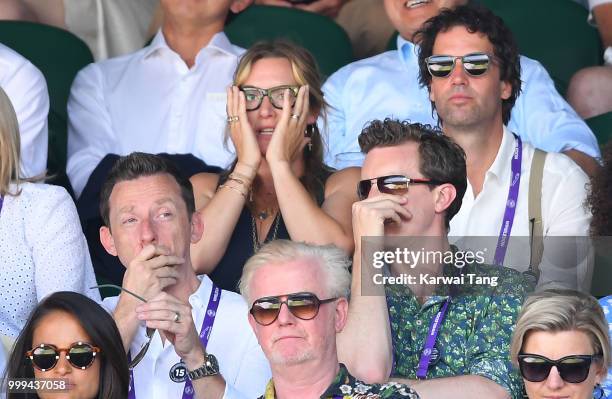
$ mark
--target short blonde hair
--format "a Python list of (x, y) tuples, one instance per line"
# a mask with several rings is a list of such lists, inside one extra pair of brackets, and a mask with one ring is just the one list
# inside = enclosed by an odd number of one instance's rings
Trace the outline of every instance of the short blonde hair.
[(253, 275), (261, 267), (272, 264), (279, 264), (279, 270), (282, 274), (282, 264), (299, 260), (309, 260), (313, 264), (319, 266), (324, 275), (327, 295), (336, 298), (342, 297), (349, 298), (351, 278), (349, 271), (350, 261), (342, 250), (332, 245), (320, 246), (286, 240), (275, 240), (265, 245), (245, 263), (239, 285), (239, 291), (250, 306), (252, 299), (250, 295), (250, 286)]
[(607, 325), (603, 311), (596, 299), (589, 295), (577, 291), (564, 289), (552, 289), (534, 293), (527, 298), (523, 306), (513, 333), (510, 352), (512, 362), (518, 369), (518, 355), (522, 349), (526, 335), (532, 331), (545, 331), (556, 332), (577, 330), (586, 334), (590, 339), (595, 354), (601, 354), (603, 358), (603, 365), (607, 368), (610, 364), (611, 358), (610, 339)]
[(15, 111), (9, 98), (4, 90), (0, 87), (0, 195), (18, 195), (20, 192), (12, 193), (9, 192), (10, 184), (15, 183), (19, 186), (20, 180), (20, 136), (17, 118)]

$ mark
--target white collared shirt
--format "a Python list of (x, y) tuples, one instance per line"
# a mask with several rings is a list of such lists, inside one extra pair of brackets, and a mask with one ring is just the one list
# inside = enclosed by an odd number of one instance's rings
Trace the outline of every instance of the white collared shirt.
[[(539, 285), (551, 283), (568, 287), (586, 289), (590, 284), (590, 273), (588, 267), (592, 266), (592, 256), (585, 238), (588, 237), (591, 214), (585, 206), (587, 192), (588, 176), (568, 156), (556, 153), (547, 153), (543, 174), (541, 202), (544, 240), (544, 252), (540, 269), (542, 273)], [(469, 179), (460, 211), (451, 219), (449, 235), (452, 242), (457, 242), (459, 237), (468, 237), (480, 236), (477, 246), (487, 242), (488, 248), (485, 258), (488, 263), (492, 263), (506, 207), (511, 176), (511, 162), (515, 147), (515, 139), (508, 129), (504, 127), (503, 138), (495, 160), (485, 175), (482, 191), (475, 198)], [(527, 270), (530, 258), (529, 242), (530, 230), (530, 223), (528, 219), (528, 193), (531, 164), (535, 150), (532, 145), (523, 142), (520, 186), (511, 235), (511, 239), (505, 256), (504, 265), (522, 271)], [(577, 240), (573, 237), (584, 237)]]
[(5, 45), (0, 44), (0, 85), (9, 98), (17, 116), (20, 131), (21, 151), (21, 177), (31, 177), (42, 174), (46, 170), (47, 164), (48, 142), (48, 126), (49, 98), (46, 82), (42, 73), (30, 62), (25, 58)]
[(91, 173), (106, 154), (126, 155), (134, 151), (141, 151), (151, 153), (192, 154), (209, 164), (224, 167), (228, 165), (233, 157), (233, 147), (228, 143), (229, 151), (224, 144), (224, 135), (226, 123), (226, 88), (230, 85), (239, 57), (243, 50), (231, 44), (223, 32), (217, 33), (197, 55), (193, 67), (189, 68), (177, 53), (170, 49), (160, 30), (149, 46), (137, 52), (124, 56), (91, 64), (79, 72), (72, 87), (68, 107), (69, 120), (67, 173), (77, 196), (82, 192)]
[[(256, 398), (264, 393), (266, 384), (271, 377), (269, 364), (248, 322), (248, 312), (247, 305), (239, 294), (223, 290), (206, 351), (217, 358), (222, 376), (226, 382), (224, 399), (243, 398)], [(182, 395), (184, 383), (176, 383), (170, 380), (169, 374), (171, 367), (180, 361), (172, 345), (166, 341), (165, 348), (157, 331), (156, 332), (145, 356), (134, 370), (136, 398), (157, 399), (179, 399)], [(202, 281), (196, 292), (189, 297), (189, 303), (192, 307), (192, 315), (196, 328), (199, 334), (203, 322), (212, 288), (212, 282), (207, 275), (198, 276)], [(141, 324), (129, 349), (132, 354), (138, 353), (147, 340), (145, 327)], [(118, 296), (104, 299), (104, 305), (110, 312), (116, 307)]]

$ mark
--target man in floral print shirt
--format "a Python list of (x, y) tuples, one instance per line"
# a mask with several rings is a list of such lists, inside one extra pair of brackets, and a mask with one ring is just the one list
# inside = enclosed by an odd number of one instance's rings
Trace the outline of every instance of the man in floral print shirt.
[[(523, 300), (530, 287), (523, 275), (513, 269), (485, 265), (477, 261), (460, 262), (459, 251), (448, 243), (447, 232), (449, 221), (459, 209), (466, 186), (466, 170), (465, 155), (459, 146), (440, 132), (427, 126), (388, 119), (384, 121), (374, 121), (364, 129), (359, 138), (360, 145), (366, 156), (358, 189), (361, 200), (353, 205), (353, 230), (356, 246), (353, 264), (351, 299), (347, 327), (338, 337), (339, 357), (357, 377), (369, 381), (385, 381), (390, 377), (409, 384), (423, 398), (521, 398), (522, 383), (509, 358), (510, 337)], [(418, 240), (418, 249), (427, 248), (427, 252), (449, 254), (455, 261), (422, 262), (406, 267), (397, 259), (387, 259), (388, 270), (382, 283), (378, 268), (370, 257), (381, 248), (388, 254), (389, 248), (407, 244), (411, 240)], [(437, 283), (420, 279), (419, 275), (440, 278)], [(408, 276), (403, 281), (397, 277)]]
[(284, 240), (277, 240), (266, 245), (246, 263), (240, 283), (240, 291), (250, 307), (249, 321), (272, 369), (272, 377), (261, 399), (315, 399), (400, 398), (419, 399), (418, 395), (408, 386), (392, 382), (384, 384), (366, 384), (354, 378), (343, 364), (338, 363), (336, 347), (336, 336), (343, 328), (347, 320), (349, 287), (351, 279), (348, 269), (349, 262), (342, 250), (332, 246), (321, 247)]

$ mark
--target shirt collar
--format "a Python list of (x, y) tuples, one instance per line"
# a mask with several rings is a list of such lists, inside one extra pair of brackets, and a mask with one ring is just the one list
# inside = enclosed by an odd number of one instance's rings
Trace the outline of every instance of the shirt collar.
[(515, 144), (515, 139), (513, 134), (504, 125), (502, 140), (496, 157), (486, 174), (490, 174), (494, 176), (501, 182), (506, 182), (510, 181), (511, 169), (511, 161), (514, 154)]
[[(237, 57), (241, 54), (237, 47), (233, 46), (224, 32), (217, 32), (212, 38), (208, 44), (201, 49), (196, 56), (196, 65), (205, 49), (213, 49), (221, 52), (225, 54)], [(168, 45), (161, 29), (159, 29), (144, 53), (144, 58), (146, 59), (164, 48), (174, 52)]]
[(196, 277), (201, 281), (201, 282), (198, 288), (194, 293), (190, 295), (189, 300), (190, 305), (194, 308), (198, 308), (203, 309), (207, 307), (210, 296), (212, 289), (213, 283), (207, 275), (200, 275)]
[(405, 64), (414, 63), (418, 63), (418, 46), (409, 41), (405, 39), (399, 34), (397, 37), (397, 47), (400, 60)]

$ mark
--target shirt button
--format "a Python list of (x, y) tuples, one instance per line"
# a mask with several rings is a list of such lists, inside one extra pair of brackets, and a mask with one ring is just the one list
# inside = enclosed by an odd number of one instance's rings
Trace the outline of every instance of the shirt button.
[(422, 321), (421, 320), (417, 320), (416, 323), (417, 326), (421, 326), (422, 325)]

